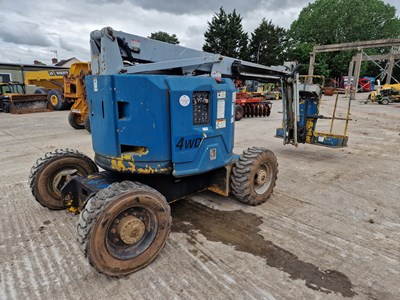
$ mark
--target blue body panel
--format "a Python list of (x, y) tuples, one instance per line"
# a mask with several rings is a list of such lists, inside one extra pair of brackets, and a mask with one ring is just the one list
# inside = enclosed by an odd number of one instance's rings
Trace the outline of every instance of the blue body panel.
[[(205, 172), (228, 164), (232, 159), (232, 154), (234, 139), (234, 114), (232, 93), (236, 90), (231, 80), (225, 80), (221, 83), (217, 83), (214, 79), (207, 77), (176, 77), (167, 79), (167, 83), (170, 91), (170, 105), (172, 158), (174, 173), (175, 176), (181, 176)], [(210, 123), (201, 125), (193, 125), (193, 106), (192, 91), (206, 91), (210, 93)], [(178, 100), (185, 95), (189, 96), (192, 101), (188, 106), (182, 106)], [(210, 159), (210, 151), (215, 148), (215, 159)], [(225, 95), (218, 97), (220, 91), (225, 92)], [(218, 106), (220, 114), (218, 116)]]
[(341, 147), (345, 147), (347, 146), (348, 138), (347, 136), (331, 134), (328, 134), (315, 132), (312, 138), (312, 143), (318, 145), (330, 147), (334, 148), (336, 147), (340, 148)]
[[(301, 99), (299, 103), (299, 114), (300, 118), (299, 122), (300, 126), (302, 126), (306, 127), (307, 125), (307, 121), (310, 117), (311, 118), (317, 119), (318, 117), (319, 110), (318, 106), (319, 102), (319, 99)], [(315, 125), (314, 123), (314, 127), (315, 129)]]
[[(159, 173), (164, 174), (172, 174), (177, 177), (199, 174), (224, 166), (237, 157), (232, 154), (234, 139), (234, 110), (233, 93), (235, 89), (232, 81), (228, 79), (218, 83), (211, 77), (191, 77), (156, 75), (142, 75), (113, 75), (87, 76), (86, 80), (93, 148), (96, 154), (96, 162), (106, 170), (139, 174)], [(198, 125), (194, 124), (193, 100), (196, 92), (208, 93), (209, 109), (209, 122)]]

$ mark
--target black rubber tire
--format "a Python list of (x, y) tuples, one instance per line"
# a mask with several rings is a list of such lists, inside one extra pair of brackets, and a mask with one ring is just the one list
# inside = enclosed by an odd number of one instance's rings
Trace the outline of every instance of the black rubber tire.
[(244, 110), (242, 106), (240, 105), (236, 105), (235, 108), (235, 121), (240, 121), (244, 116)]
[(268, 118), (270, 116), (271, 112), (271, 106), (267, 104), (265, 106), (265, 114)]
[(84, 123), (84, 126), (89, 133), (91, 133), (90, 119), (89, 115), (90, 114), (86, 115)]
[(34, 93), (35, 94), (48, 94), (50, 90), (45, 88), (39, 88), (35, 90)]
[[(98, 167), (88, 156), (76, 150), (68, 149), (58, 149), (53, 152), (48, 152), (43, 157), (38, 159), (30, 171), (29, 180), (29, 184), (34, 198), (43, 206), (53, 210), (60, 210), (65, 208), (60, 193), (61, 185), (56, 190), (54, 186), (54, 181), (61, 171), (76, 169), (78, 177), (79, 176), (87, 175), (98, 172)], [(61, 179), (59, 184), (65, 184), (65, 178)]]
[(68, 121), (72, 128), (79, 130), (81, 129), (85, 129), (85, 121), (80, 121), (81, 116), (82, 115), (71, 112), (70, 112), (68, 116)]
[(381, 104), (384, 105), (388, 105), (390, 102), (387, 98), (383, 98), (381, 101)]
[[(245, 150), (233, 168), (231, 176), (231, 182), (232, 192), (237, 199), (243, 203), (254, 206), (261, 204), (267, 201), (272, 193), (276, 183), (278, 171), (278, 164), (277, 159), (273, 152), (267, 149), (259, 147), (255, 147)], [(261, 183), (256, 183), (259, 179)]]
[(48, 102), (53, 106), (54, 110), (64, 110), (69, 109), (70, 105), (64, 98), (62, 92), (59, 90), (52, 89), (54, 90), (50, 90), (47, 95)]
[(1, 108), (3, 112), (8, 113), (10, 112), (10, 103), (7, 101), (3, 101), (1, 104)]
[[(77, 226), (78, 242), (81, 249), (91, 265), (99, 272), (110, 276), (121, 277), (137, 271), (145, 267), (155, 259), (164, 246), (169, 235), (172, 221), (170, 208), (164, 196), (152, 188), (138, 182), (124, 181), (117, 183), (113, 183), (108, 187), (99, 191), (96, 195), (90, 198), (79, 217), (79, 222)], [(128, 213), (141, 219), (145, 227), (144, 233), (137, 241), (127, 245), (118, 234), (116, 224), (123, 223), (123, 218), (128, 217)], [(131, 236), (134, 229), (130, 229), (129, 236)]]

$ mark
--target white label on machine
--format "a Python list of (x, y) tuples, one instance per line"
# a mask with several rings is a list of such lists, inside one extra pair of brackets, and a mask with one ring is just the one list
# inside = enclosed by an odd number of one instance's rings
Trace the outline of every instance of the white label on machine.
[(186, 107), (190, 104), (190, 97), (187, 95), (183, 95), (179, 98), (179, 102), (181, 106)]
[(216, 150), (217, 152), (216, 148), (212, 148), (211, 150), (210, 148), (210, 160), (215, 160), (216, 158), (217, 153)]
[(94, 92), (97, 92), (98, 90), (97, 78), (95, 76), (93, 79)]
[(225, 99), (226, 97), (226, 91), (218, 91), (217, 94), (217, 99)]
[(232, 95), (232, 108), (231, 113), (232, 111), (231, 116), (231, 123), (234, 123), (235, 119), (236, 105), (236, 92), (233, 92)]
[(131, 40), (131, 43), (130, 48), (135, 52), (140, 52), (140, 43), (142, 43), (138, 40)]
[(216, 129), (219, 129), (226, 128), (226, 120), (224, 119), (220, 120), (217, 120), (216, 123)]
[(225, 100), (218, 100), (217, 111), (217, 118), (220, 119), (225, 118)]
[(324, 142), (324, 137), (323, 136), (319, 136), (318, 138), (318, 142)]

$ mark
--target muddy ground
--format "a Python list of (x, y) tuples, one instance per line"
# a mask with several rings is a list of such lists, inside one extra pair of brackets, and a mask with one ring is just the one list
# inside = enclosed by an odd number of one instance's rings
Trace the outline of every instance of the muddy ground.
[[(91, 268), (78, 249), (75, 231), (77, 217), (64, 211), (50, 211), (40, 206), (31, 195), (27, 182), (29, 170), (39, 156), (57, 148), (75, 148), (93, 157), (90, 136), (87, 132), (72, 129), (67, 122), (68, 112), (41, 113), (22, 115), (0, 114), (0, 299), (112, 299), (116, 298), (131, 299), (336, 299), (340, 298), (369, 299), (396, 299), (400, 293), (400, 104), (393, 104), (386, 106), (358, 101), (352, 103), (352, 120), (349, 125), (349, 146), (341, 150), (308, 145), (284, 146), (281, 140), (274, 138), (275, 128), (280, 125), (280, 102), (276, 101), (270, 118), (244, 119), (236, 124), (235, 151), (239, 153), (249, 146), (263, 146), (273, 150), (279, 161), (278, 181), (274, 193), (268, 202), (258, 207), (250, 207), (208, 192), (189, 197), (172, 205), (173, 225), (169, 240), (158, 258), (147, 268), (121, 279), (108, 278)], [(324, 97), (322, 113), (330, 115), (334, 97)], [(339, 114), (344, 117), (347, 100), (340, 98)], [(329, 121), (324, 121), (320, 130), (329, 130)], [(338, 127), (336, 131), (340, 133), (343, 127)]]

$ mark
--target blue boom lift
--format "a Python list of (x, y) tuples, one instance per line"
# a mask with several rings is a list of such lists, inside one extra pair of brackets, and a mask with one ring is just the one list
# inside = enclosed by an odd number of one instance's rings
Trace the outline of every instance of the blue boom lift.
[[(85, 155), (75, 150), (66, 149), (48, 153), (37, 161), (30, 172), (30, 186), (35, 199), (44, 206), (51, 209), (67, 209), (80, 213), (77, 229), (79, 245), (91, 264), (100, 272), (112, 276), (123, 276), (141, 269), (154, 260), (165, 244), (170, 231), (171, 219), (169, 203), (193, 193), (207, 189), (227, 197), (231, 193), (241, 202), (251, 205), (261, 204), (269, 198), (274, 188), (278, 170), (277, 159), (271, 151), (260, 147), (248, 148), (241, 156), (234, 154), (235, 88), (231, 79), (250, 79), (262, 82), (277, 82), (281, 84), (286, 106), (284, 143), (294, 143), (297, 136), (292, 108), (298, 106), (295, 84), (295, 70), (287, 67), (270, 67), (169, 44), (117, 31), (108, 27), (91, 33), (92, 76), (86, 76), (86, 82), (95, 162)], [(98, 166), (104, 170), (99, 173)]]

